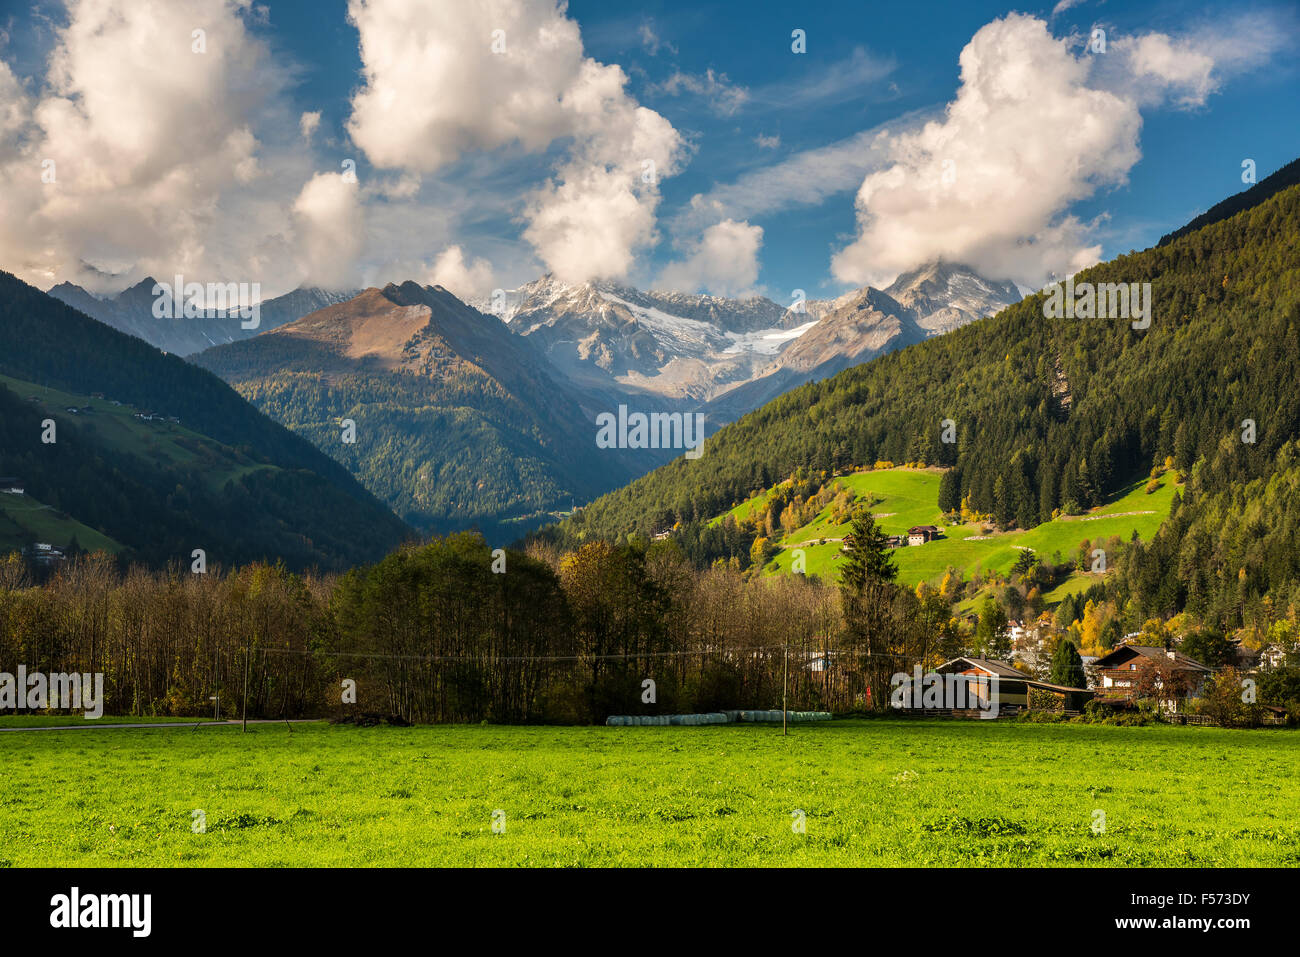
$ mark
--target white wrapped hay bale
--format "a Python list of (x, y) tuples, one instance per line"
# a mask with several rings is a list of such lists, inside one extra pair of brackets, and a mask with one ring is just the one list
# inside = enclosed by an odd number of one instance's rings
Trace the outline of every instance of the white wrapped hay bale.
[[(725, 724), (742, 721), (754, 722), (781, 721), (782, 711), (760, 710), (762, 711), (736, 711), (667, 715), (612, 715), (607, 718), (606, 725), (613, 727), (642, 726), (700, 726)], [(791, 712), (791, 720), (795, 720), (796, 713), (806, 715), (806, 720), (811, 720), (812, 712), (800, 713)]]

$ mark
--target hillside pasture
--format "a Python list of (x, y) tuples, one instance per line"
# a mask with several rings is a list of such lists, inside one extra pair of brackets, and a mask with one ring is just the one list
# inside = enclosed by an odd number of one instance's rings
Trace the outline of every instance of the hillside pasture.
[[(980, 523), (947, 524), (937, 505), (941, 470), (899, 468), (855, 473), (835, 480), (851, 489), (861, 501), (873, 500), (872, 508), (882, 529), (889, 535), (904, 534), (911, 526), (929, 524), (944, 528), (944, 537), (920, 546), (908, 546), (894, 550), (900, 581), (911, 584), (938, 579), (952, 565), (969, 577), (977, 571), (1008, 573), (1023, 549), (1029, 547), (1047, 561), (1059, 553), (1065, 561), (1072, 557), (1083, 540), (1095, 541), (1116, 536), (1126, 539), (1135, 534), (1148, 541), (1169, 513), (1177, 484), (1173, 472), (1162, 476), (1158, 489), (1147, 494), (1144, 480), (1126, 488), (1110, 502), (1084, 515), (1062, 516), (1028, 530), (989, 531)], [(790, 571), (796, 547), (804, 550), (806, 572), (835, 578), (846, 524), (832, 525), (829, 506), (812, 521), (779, 541), (781, 549), (766, 568), (772, 574)]]

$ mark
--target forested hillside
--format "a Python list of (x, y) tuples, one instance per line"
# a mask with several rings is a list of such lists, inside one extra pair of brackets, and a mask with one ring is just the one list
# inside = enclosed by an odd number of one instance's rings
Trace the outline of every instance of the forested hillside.
[[(381, 555), (404, 538), (408, 529), (336, 463), (256, 410), (215, 376), (87, 317), (7, 274), (0, 273), (0, 374), (15, 380), (0, 388), (0, 473), (21, 478), (30, 496), (128, 547), (127, 556), (157, 564), (182, 558), (188, 564), (193, 548), (204, 548), (209, 561), (226, 563), (282, 559), (292, 567), (340, 568)], [(162, 419), (147, 435), (124, 428), (118, 418), (134, 421), (129, 410), (154, 413)], [(70, 395), (91, 413), (71, 413), (63, 404)], [(43, 441), (45, 419), (56, 422), (55, 442)], [(63, 390), (63, 402), (51, 400), (45, 389)]]
[(1185, 225), (1161, 238), (1157, 245), (1163, 246), (1189, 233), (1218, 222), (1261, 203), (1278, 192), (1300, 183), (1300, 158), (1287, 164), (1254, 185), (1217, 203), (1205, 212), (1197, 216)]
[[(440, 532), (477, 527), (489, 535), (515, 538), (559, 512), (625, 481), (640, 470), (629, 453), (595, 447), (594, 411), (583, 409), (583, 397), (557, 379), (534, 343), (509, 331), (499, 320), (468, 307), (445, 290), (411, 282), (368, 291), (254, 339), (204, 351), (194, 361), (222, 376), (261, 410), (330, 453), (414, 527)], [(347, 418), (355, 423), (355, 443), (341, 441), (340, 423)], [(639, 468), (647, 468), (667, 457), (656, 451)]]
[[(997, 315), (791, 392), (721, 431), (706, 444), (702, 459), (676, 461), (596, 502), (550, 532), (561, 543), (645, 533), (705, 520), (795, 472), (838, 469), (884, 460), (953, 466), (937, 504), (947, 510), (966, 502), (1004, 526), (1033, 526), (1060, 510), (1090, 507), (1167, 459), (1181, 472), (1206, 461), (1190, 483), (1189, 498), (1222, 496), (1245, 516), (1245, 484), (1274, 474), (1282, 447), (1300, 433), (1300, 191), (1293, 186), (1255, 207), (1167, 244), (1096, 266), (1076, 276), (1075, 282), (1152, 283), (1153, 316), (1149, 329), (1136, 331), (1125, 319), (1046, 319), (1040, 293)], [(1277, 582), (1297, 566), (1297, 546), (1278, 543), (1265, 562), (1263, 540), (1251, 547)], [(1145, 573), (1165, 580), (1162, 602), (1172, 607), (1200, 592), (1182, 592), (1168, 582), (1182, 573), (1167, 566)], [(1210, 513), (1202, 513), (1202, 545), (1230, 531)], [(1256, 590), (1265, 578), (1225, 567), (1222, 572)], [(1182, 533), (1170, 530), (1155, 547), (1179, 550)], [(956, 443), (940, 441), (945, 419), (955, 426)]]
[(1132, 624), (1181, 612), (1220, 631), (1247, 628), (1261, 644), (1272, 639), (1295, 639), (1294, 627), (1275, 628), (1278, 622), (1300, 616), (1300, 443), (1291, 441), (1273, 457), (1267, 475), (1245, 481), (1231, 481), (1227, 478), (1237, 470), (1232, 447), (1227, 443), (1193, 472), (1182, 500), (1175, 500), (1175, 510), (1150, 543), (1130, 542), (1120, 555), (1119, 574), (1094, 591), (1093, 600), (1110, 602)]

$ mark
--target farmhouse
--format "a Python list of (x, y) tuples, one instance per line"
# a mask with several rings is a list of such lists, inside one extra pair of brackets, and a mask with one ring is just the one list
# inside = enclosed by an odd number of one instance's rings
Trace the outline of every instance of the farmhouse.
[(830, 671), (832, 667), (834, 653), (829, 651), (817, 651), (808, 654), (804, 667), (807, 671), (820, 674)]
[(1061, 686), (1034, 679), (1006, 662), (962, 655), (947, 662), (934, 669), (941, 674), (961, 674), (979, 678), (995, 679), (1000, 713), (1011, 713), (1034, 706), (1033, 701), (1053, 700), (1057, 709), (1078, 711), (1093, 697), (1093, 692), (1084, 689)]
[(1108, 697), (1134, 698), (1137, 694), (1137, 679), (1144, 668), (1156, 668), (1160, 676), (1153, 681), (1156, 688), (1165, 689), (1165, 675), (1178, 687), (1169, 688), (1167, 701), (1185, 696), (1182, 692), (1195, 696), (1206, 678), (1213, 674), (1213, 669), (1173, 649), (1131, 644), (1122, 644), (1097, 660), (1093, 666), (1097, 679), (1098, 692)]
[(941, 536), (941, 530), (933, 525), (923, 525), (919, 526), (914, 526), (909, 529), (907, 534), (909, 546), (917, 546), (922, 545)]
[(48, 565), (63, 561), (67, 558), (64, 548), (45, 543), (35, 543), (29, 553), (32, 559), (39, 563)]
[(10, 476), (0, 477), (0, 494), (12, 494), (19, 495), (24, 494), (25, 488), (24, 483), (19, 478)]

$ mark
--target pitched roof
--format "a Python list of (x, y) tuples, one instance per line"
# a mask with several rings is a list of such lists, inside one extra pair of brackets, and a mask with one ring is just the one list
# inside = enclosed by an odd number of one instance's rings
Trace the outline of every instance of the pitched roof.
[(1095, 662), (1093, 666), (1103, 669), (1111, 665), (1111, 659), (1123, 652), (1130, 651), (1152, 660), (1171, 662), (1173, 667), (1177, 670), (1189, 670), (1210, 672), (1212, 669), (1200, 662), (1176, 650), (1172, 651), (1172, 660), (1169, 656), (1170, 652), (1161, 647), (1130, 644), (1124, 644), (1118, 646)]
[(936, 670), (941, 672), (950, 665), (960, 662), (965, 662), (990, 674), (1021, 679), (1026, 679), (1027, 675), (1005, 662), (998, 661), (968, 656), (960, 656), (942, 664)]

